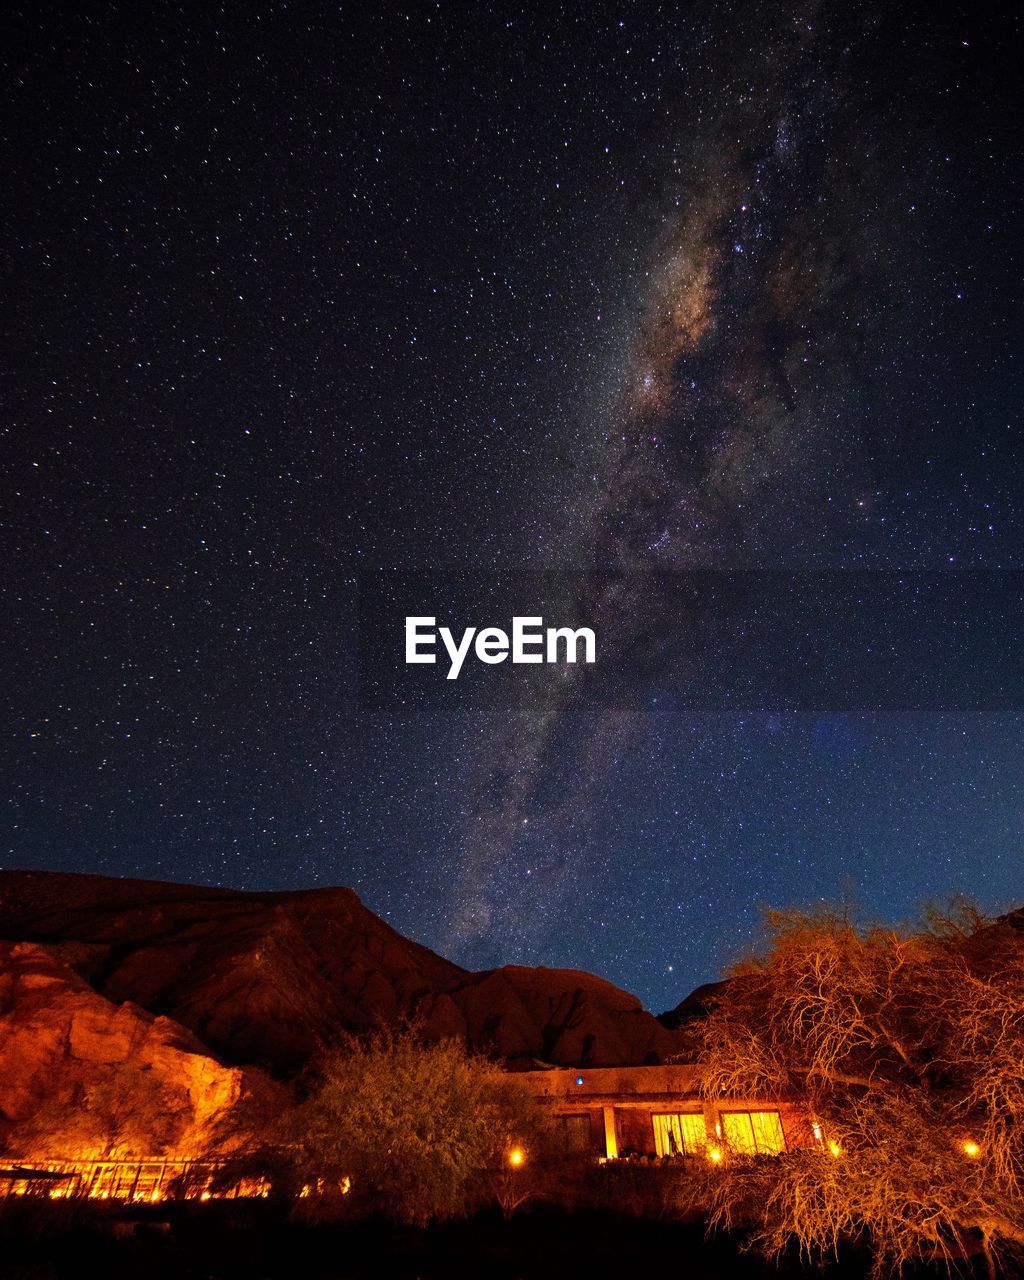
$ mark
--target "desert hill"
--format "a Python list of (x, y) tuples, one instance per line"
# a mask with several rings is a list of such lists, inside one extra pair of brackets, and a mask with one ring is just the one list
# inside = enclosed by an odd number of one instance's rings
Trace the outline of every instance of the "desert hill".
[(421, 1018), (426, 1036), (463, 1036), (471, 1046), (510, 1062), (533, 1060), (568, 1066), (632, 1065), (663, 1060), (678, 1050), (677, 1034), (646, 1012), (636, 998), (593, 975), (578, 971), (510, 966), (481, 972), (466, 971), (396, 932), (344, 888), (262, 893), (65, 873), (0, 871), (0, 939), (38, 944), (115, 1006), (126, 1002), (185, 1027), (214, 1055), (231, 1065), (263, 1065), (278, 1076), (292, 1075), (342, 1030), (358, 1030), (411, 1015)]

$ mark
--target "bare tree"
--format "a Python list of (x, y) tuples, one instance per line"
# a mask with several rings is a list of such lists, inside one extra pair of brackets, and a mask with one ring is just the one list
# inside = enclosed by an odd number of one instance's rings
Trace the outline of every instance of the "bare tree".
[(1024, 937), (1011, 921), (988, 922), (963, 904), (949, 914), (933, 913), (914, 931), (857, 925), (846, 913), (769, 913), (767, 946), (761, 955), (736, 965), (709, 1015), (697, 1031), (708, 1096), (793, 1098), (809, 1107), (806, 1143), (774, 1158), (732, 1156), (707, 1170), (697, 1195), (709, 1198), (713, 1223), (753, 1228), (755, 1243), (776, 1257), (795, 1242), (806, 1256), (834, 1253), (845, 1239), (864, 1238), (874, 1250), (876, 1276), (888, 1275), (922, 1256), (955, 1261), (980, 1250), (992, 1275), (1024, 1246)]
[(170, 1088), (155, 1072), (132, 1060), (108, 1064), (101, 1075), (87, 1086), (80, 1086), (75, 1096), (57, 1096), (42, 1104), (35, 1113), (17, 1126), (12, 1137), (13, 1142), (27, 1153), (60, 1157), (106, 1158), (146, 1154), (163, 1149), (173, 1141), (180, 1123), (178, 1118), (188, 1101), (184, 1091)]

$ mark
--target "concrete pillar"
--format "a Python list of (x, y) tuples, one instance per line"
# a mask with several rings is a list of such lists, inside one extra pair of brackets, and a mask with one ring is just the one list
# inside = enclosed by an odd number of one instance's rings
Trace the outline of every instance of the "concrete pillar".
[(618, 1148), (616, 1131), (614, 1106), (604, 1106), (603, 1111), (606, 1154), (607, 1158), (613, 1159), (618, 1157)]

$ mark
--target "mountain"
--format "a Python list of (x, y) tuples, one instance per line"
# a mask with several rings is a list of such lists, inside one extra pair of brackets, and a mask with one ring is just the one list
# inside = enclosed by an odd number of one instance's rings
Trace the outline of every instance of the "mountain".
[(396, 932), (344, 888), (262, 893), (65, 873), (0, 871), (0, 938), (39, 944), (110, 1002), (132, 1004), (154, 1015), (173, 1019), (227, 1064), (260, 1064), (279, 1076), (290, 1076), (340, 1033), (416, 1016), (428, 1037), (456, 1036), (512, 1065), (533, 1060), (567, 1066), (631, 1065), (661, 1061), (678, 1051), (678, 1036), (643, 1009), (638, 999), (597, 977), (580, 971), (512, 966), (480, 972), (467, 971)]
[(726, 984), (723, 980), (701, 984), (691, 992), (674, 1008), (657, 1015), (658, 1021), (671, 1030), (677, 1030), (702, 1019), (707, 1015), (715, 1000), (725, 989)]

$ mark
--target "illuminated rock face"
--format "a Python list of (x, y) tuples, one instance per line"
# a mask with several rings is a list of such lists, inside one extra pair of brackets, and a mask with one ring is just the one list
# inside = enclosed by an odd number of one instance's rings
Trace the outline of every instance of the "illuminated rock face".
[(662, 1060), (679, 1050), (676, 1035), (643, 1010), (636, 998), (592, 975), (575, 971), (510, 967), (472, 974), (395, 932), (346, 889), (257, 894), (182, 885), (36, 872), (0, 872), (0, 936), (43, 942), (110, 1001), (129, 1000), (155, 1014), (168, 1015), (200, 1037), (204, 1045), (229, 1062), (265, 1065), (281, 1076), (293, 1073), (341, 1030), (366, 1028), (416, 1013), (429, 1036), (465, 1036), (471, 1046), (510, 1060), (534, 1059), (565, 1065), (633, 1065)]
[[(273, 1106), (277, 1090), (258, 1070), (227, 1067), (216, 1060), (193, 1035), (167, 1017), (156, 1016), (130, 1003), (116, 1004), (97, 992), (44, 946), (31, 943), (0, 942), (0, 1130), (8, 1148), (15, 1153), (92, 1157), (101, 1155), (211, 1149), (211, 1138), (241, 1102)], [(219, 1141), (226, 1150), (232, 1139), (226, 1134)]]

